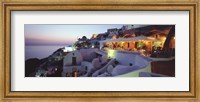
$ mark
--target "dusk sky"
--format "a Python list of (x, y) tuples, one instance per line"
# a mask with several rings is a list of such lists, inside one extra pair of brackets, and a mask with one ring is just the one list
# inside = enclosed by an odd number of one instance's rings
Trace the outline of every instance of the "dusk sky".
[(26, 24), (24, 25), (25, 31), (24, 29), (25, 37), (25, 45), (58, 45), (69, 44), (73, 44), (77, 39), (83, 37), (81, 36), (86, 36), (87, 38), (91, 38), (92, 35), (95, 34), (103, 33), (107, 31), (107, 29), (114, 28), (121, 28), (123, 25), (86, 25), (63, 25), (39, 24)]

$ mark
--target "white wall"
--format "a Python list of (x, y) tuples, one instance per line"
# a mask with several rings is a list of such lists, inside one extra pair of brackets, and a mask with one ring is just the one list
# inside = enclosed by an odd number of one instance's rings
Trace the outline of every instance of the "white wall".
[(91, 62), (89, 62), (83, 61), (81, 64), (82, 68), (85, 70), (86, 65), (87, 67), (87, 73), (90, 72), (91, 72), (91, 71), (94, 67)]
[(134, 66), (135, 60), (136, 55), (132, 54), (122, 53), (118, 52), (117, 51), (115, 55), (117, 56), (115, 57), (116, 59), (119, 63), (120, 64), (124, 65), (129, 66), (129, 63), (132, 63)]
[[(72, 57), (76, 57), (76, 61), (77, 65), (80, 65), (83, 60), (83, 58), (81, 54), (79, 53), (81, 52), (75, 51), (68, 53), (64, 58), (63, 62), (63, 66), (68, 66), (72, 65)], [(74, 52), (74, 56), (73, 54)]]
[(129, 73), (117, 76), (115, 77), (139, 77), (139, 73), (142, 72), (151, 72), (151, 64), (147, 64), (149, 65), (145, 67), (145, 68), (134, 71)]
[(80, 49), (79, 51), (81, 54), (83, 58), (83, 60), (89, 61), (90, 62), (96, 57), (96, 53), (94, 52), (98, 49)]
[(116, 57), (116, 59), (119, 63), (120, 64), (124, 65), (129, 66), (130, 63), (132, 63), (132, 65), (137, 65), (143, 67), (147, 66), (149, 63), (148, 61), (143, 58), (139, 55), (132, 54), (126, 53), (117, 52), (116, 55), (115, 59)]
[(146, 67), (150, 62), (145, 59), (139, 55), (136, 55), (135, 58), (135, 63), (134, 64), (141, 67)]

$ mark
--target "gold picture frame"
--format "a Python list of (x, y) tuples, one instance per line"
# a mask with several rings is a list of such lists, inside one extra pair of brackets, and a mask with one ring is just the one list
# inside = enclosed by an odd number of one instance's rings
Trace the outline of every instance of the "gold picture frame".
[[(200, 43), (198, 34), (200, 33), (200, 29), (198, 29), (200, 22), (200, 15), (199, 11), (200, 1), (198, 0), (149, 0), (148, 2), (145, 0), (93, 0), (72, 0), (74, 1), (66, 0), (56, 0), (58, 1), (50, 0), (41, 0), (37, 1), (33, 0), (3, 0), (1, 3), (1, 12), (2, 10), (1, 17), (2, 15), (1, 22), (2, 20), (1, 26), (1, 30), (0, 36), (1, 40), (0, 45), (1, 50), (0, 57), (1, 61), (0, 74), (1, 86), (0, 93), (1, 94), (0, 99), (5, 101), (9, 100), (13, 101), (17, 99), (23, 101), (31, 101), (27, 98), (33, 99), (33, 101), (38, 101), (34, 99), (43, 99), (43, 101), (50, 101), (50, 99), (58, 99), (61, 101), (113, 101), (117, 100), (124, 101), (142, 101), (140, 102), (149, 101), (163, 101), (161, 100), (170, 101), (199, 101), (199, 79), (200, 81), (199, 72), (199, 66), (198, 62), (199, 58), (198, 52)], [(10, 36), (11, 31), (10, 21), (11, 15), (10, 15), (13, 10), (21, 11), (28, 10), (32, 11), (37, 10), (42, 10), (47, 11), (51, 10), (55, 11), (64, 10), (98, 10), (96, 11), (105, 10), (116, 10), (125, 11), (129, 10), (150, 11), (150, 10), (155, 11), (189, 11), (190, 37), (190, 81), (189, 80), (190, 86), (190, 91), (186, 92), (11, 92), (11, 87), (10, 76), (11, 70), (10, 68), (11, 64), (10, 59), (11, 61), (11, 47), (10, 43), (11, 41)], [(64, 97), (66, 99), (60, 99)]]

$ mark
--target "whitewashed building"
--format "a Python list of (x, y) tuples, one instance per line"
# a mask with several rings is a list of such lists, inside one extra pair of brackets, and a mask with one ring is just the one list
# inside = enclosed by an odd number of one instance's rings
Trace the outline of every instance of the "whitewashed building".
[(135, 53), (128, 52), (122, 51), (116, 51), (115, 55), (114, 55), (113, 59), (110, 60), (107, 65), (93, 73), (92, 77), (102, 77), (113, 76), (117, 76), (124, 75), (131, 72), (135, 72), (135, 73), (131, 75), (136, 77), (138, 77), (140, 72), (151, 72), (150, 62), (151, 62), (150, 60), (146, 59), (140, 55)]
[(73, 76), (74, 71), (75, 72), (79, 75), (77, 76), (90, 76), (94, 70), (95, 71), (102, 67), (101, 66), (107, 62), (107, 54), (106, 54), (102, 52), (97, 49), (79, 49), (81, 50), (77, 50), (67, 54), (63, 61), (63, 69), (62, 76)]

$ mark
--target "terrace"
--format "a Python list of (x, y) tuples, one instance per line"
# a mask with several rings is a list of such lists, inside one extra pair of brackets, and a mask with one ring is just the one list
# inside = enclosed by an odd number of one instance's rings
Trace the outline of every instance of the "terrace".
[[(128, 38), (122, 38), (106, 40), (100, 41), (100, 49), (106, 50), (109, 49), (121, 51), (129, 51), (141, 53), (143, 56), (160, 57), (168, 57), (168, 55), (162, 55), (163, 53), (165, 54), (165, 52), (163, 52), (164, 44), (166, 40), (166, 37), (164, 36), (158, 38), (142, 36), (136, 36), (138, 37)], [(170, 41), (170, 46), (171, 52), (170, 50), (171, 55), (169, 56), (173, 56), (175, 54), (172, 54), (175, 48), (175, 38)]]

